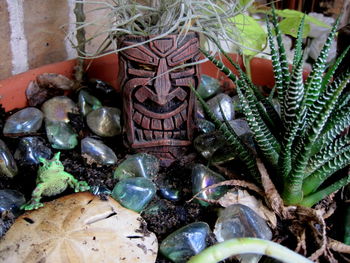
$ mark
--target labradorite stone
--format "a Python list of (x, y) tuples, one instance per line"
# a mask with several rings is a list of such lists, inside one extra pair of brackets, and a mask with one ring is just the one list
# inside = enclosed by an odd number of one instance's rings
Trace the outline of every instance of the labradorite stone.
[(223, 136), (221, 132), (217, 131), (213, 131), (205, 134), (202, 134), (196, 137), (194, 141), (194, 147), (201, 155), (207, 159), (210, 159), (215, 152), (217, 150), (225, 145), (226, 141), (225, 137)]
[(64, 122), (53, 122), (46, 120), (46, 131), (47, 137), (52, 147), (56, 149), (67, 150), (75, 148), (75, 147), (78, 143), (77, 135), (71, 127), (70, 125)]
[(103, 186), (95, 185), (96, 186), (91, 186), (89, 190), (92, 194), (97, 195), (111, 195), (112, 191), (107, 188)]
[(82, 156), (86, 159), (89, 164), (94, 163), (100, 164), (103, 165), (111, 165), (116, 164), (117, 160), (117, 158), (113, 150), (103, 143), (102, 141), (87, 137), (88, 138), (84, 138), (81, 142), (81, 152)]
[(8, 118), (5, 123), (3, 131), (4, 135), (11, 135), (22, 134), (20, 135), (33, 133), (39, 130), (42, 124), (44, 114), (39, 109), (32, 107), (27, 107), (15, 113)]
[[(272, 233), (265, 220), (260, 217), (257, 213), (250, 208), (244, 205), (238, 204), (234, 204), (224, 209), (216, 221), (214, 233), (218, 241), (220, 242), (234, 238), (249, 237), (261, 238), (262, 239), (271, 240), (272, 236)], [(241, 259), (240, 262), (259, 262), (260, 256), (250, 254), (240, 256)]]
[(102, 107), (102, 105), (100, 101), (94, 96), (93, 96), (86, 91), (84, 90), (80, 90), (78, 97), (78, 104), (81, 114), (85, 116), (86, 115), (92, 111)]
[(14, 177), (18, 172), (18, 169), (15, 161), (10, 151), (4, 142), (0, 139), (0, 175), (2, 175), (6, 176), (10, 178)]
[(132, 177), (139, 177), (152, 178), (158, 174), (159, 168), (160, 163), (158, 158), (152, 155), (145, 153), (138, 153), (140, 154), (131, 155), (125, 160), (115, 169), (114, 174), (114, 178), (117, 178), (119, 180)]
[(39, 157), (41, 157), (45, 159), (50, 159), (52, 152), (50, 148), (45, 145), (45, 140), (40, 137), (25, 137), (20, 139), (18, 146), (14, 155), (15, 159), (24, 163), (29, 164), (39, 164)]
[[(211, 185), (219, 183), (226, 180), (225, 178), (219, 174), (211, 170), (205, 166), (201, 164), (195, 164), (192, 170), (192, 191), (194, 195), (201, 191), (203, 189)], [(228, 187), (224, 186), (220, 186), (213, 189), (206, 190), (197, 196), (204, 199), (212, 199), (216, 200), (226, 193)], [(208, 206), (208, 203), (204, 201), (198, 200), (200, 204), (204, 206)]]
[(201, 77), (200, 82), (200, 84), (197, 90), (197, 91), (203, 99), (207, 99), (211, 97), (220, 91), (220, 84), (218, 80), (219, 79), (213, 78), (211, 77), (203, 74)]
[(214, 123), (211, 122), (207, 120), (203, 119), (197, 119), (196, 122), (196, 126), (199, 131), (199, 132), (204, 133), (209, 133), (215, 131), (216, 128)]
[(169, 187), (161, 187), (160, 190), (160, 194), (166, 199), (172, 201), (176, 201), (180, 200), (180, 191), (177, 189), (176, 189)]
[[(210, 109), (217, 118), (223, 122), (224, 118), (221, 112), (221, 110), (222, 109), (223, 112), (226, 120), (230, 120), (234, 119), (235, 115), (234, 106), (233, 106), (231, 97), (226, 94), (221, 93), (217, 95), (209, 100), (207, 103)], [(221, 107), (221, 109), (220, 110), (220, 105)]]
[(208, 237), (210, 233), (210, 229), (207, 223), (203, 222), (194, 222), (179, 229), (174, 232), (167, 237), (163, 240), (160, 246), (160, 252), (166, 257), (172, 261), (176, 263), (183, 263), (187, 262), (189, 258), (197, 254), (207, 247), (208, 243), (207, 244)]
[(25, 203), (25, 198), (23, 194), (15, 190), (7, 189), (2, 189), (4, 190), (0, 190), (0, 215), (4, 212), (11, 212), (16, 215), (18, 215), (20, 211), (20, 207)]
[(70, 112), (74, 112), (76, 107), (75, 103), (69, 98), (65, 96), (56, 96), (46, 101), (42, 106), (42, 110), (44, 114), (46, 120), (53, 122), (63, 122), (68, 123), (69, 121), (68, 113)]
[(88, 127), (96, 134), (102, 137), (112, 137), (121, 134), (121, 127), (120, 118), (121, 112), (118, 108), (108, 107), (102, 107), (92, 111), (88, 114), (86, 119)]
[(133, 210), (137, 212), (141, 212), (153, 198), (156, 192), (156, 188), (152, 181), (142, 177), (135, 177), (133, 178), (129, 178), (122, 180), (116, 184), (112, 192), (112, 197), (116, 200), (123, 206), (129, 209)]

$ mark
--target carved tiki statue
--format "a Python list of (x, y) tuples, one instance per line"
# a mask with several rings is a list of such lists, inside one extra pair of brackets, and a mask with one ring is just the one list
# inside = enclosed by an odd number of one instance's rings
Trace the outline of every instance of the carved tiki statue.
[(128, 146), (138, 152), (147, 152), (159, 157), (164, 164), (169, 164), (184, 153), (186, 149), (191, 143), (194, 126), (194, 106), (195, 98), (189, 86), (197, 87), (199, 80), (199, 65), (190, 66), (174, 69), (179, 66), (197, 61), (199, 57), (199, 42), (197, 33), (189, 33), (185, 36), (169, 35), (160, 39), (154, 40), (142, 45), (130, 47), (142, 41), (148, 40), (148, 37), (144, 37), (127, 35), (121, 38), (119, 43), (120, 48), (131, 47), (119, 52), (120, 70), (119, 74), (123, 95), (123, 109), (124, 119), (125, 141)]

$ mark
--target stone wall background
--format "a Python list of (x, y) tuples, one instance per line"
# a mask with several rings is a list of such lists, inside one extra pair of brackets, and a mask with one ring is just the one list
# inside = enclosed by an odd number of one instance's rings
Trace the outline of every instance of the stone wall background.
[[(70, 32), (74, 28), (75, 16), (73, 12), (75, 0), (0, 0), (0, 79), (6, 78), (12, 75), (20, 73), (39, 66), (69, 59), (76, 56), (75, 50), (71, 47), (70, 43), (66, 37), (66, 32)], [(91, 20), (106, 14), (102, 11), (97, 13), (88, 12), (96, 7), (93, 3), (85, 6), (87, 19)], [(88, 52), (93, 52), (99, 45), (104, 36), (101, 36), (86, 47)], [(334, 0), (346, 9), (350, 7), (350, 0)], [(95, 32), (96, 28), (92, 27), (87, 30), (87, 37), (91, 36)], [(139, 0), (139, 2), (148, 3), (152, 0)], [(347, 15), (347, 23), (350, 19)], [(259, 0), (260, 3), (265, 1)]]

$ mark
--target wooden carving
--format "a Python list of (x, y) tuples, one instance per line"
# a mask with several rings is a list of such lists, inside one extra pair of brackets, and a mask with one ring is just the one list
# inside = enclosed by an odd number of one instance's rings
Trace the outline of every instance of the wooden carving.
[(147, 152), (160, 157), (164, 164), (168, 164), (179, 157), (191, 143), (194, 126), (194, 106), (195, 98), (189, 86), (197, 87), (199, 80), (199, 65), (187, 66), (183, 68), (175, 68), (184, 64), (195, 62), (199, 57), (199, 42), (197, 33), (189, 33), (185, 36), (170, 35), (139, 46), (135, 45), (149, 38), (144, 37), (127, 35), (120, 39), (119, 47), (131, 47), (119, 52), (120, 70), (119, 74), (121, 86), (123, 90), (123, 107), (125, 138), (127, 145), (138, 152)]

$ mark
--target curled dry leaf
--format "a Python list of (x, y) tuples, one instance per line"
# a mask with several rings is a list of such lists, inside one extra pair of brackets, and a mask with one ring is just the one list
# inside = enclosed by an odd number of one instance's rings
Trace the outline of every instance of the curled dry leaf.
[(107, 262), (152, 263), (156, 260), (158, 245), (155, 235), (145, 229), (145, 223), (138, 213), (124, 208), (117, 202), (109, 197), (107, 201), (103, 201), (97, 196), (85, 192), (66, 196), (47, 203), (43, 208), (26, 213), (19, 217), (0, 243), (0, 262), (24, 262), (28, 263), (41, 262)]
[(245, 190), (232, 190), (234, 191), (230, 191), (218, 200), (220, 205), (224, 207), (227, 207), (234, 204), (240, 204), (245, 205), (252, 209), (254, 211), (261, 217), (268, 222), (271, 227), (274, 228), (277, 226), (277, 219), (275, 213), (269, 209), (263, 204), (261, 200), (259, 200), (252, 195), (251, 195)]

